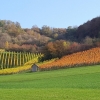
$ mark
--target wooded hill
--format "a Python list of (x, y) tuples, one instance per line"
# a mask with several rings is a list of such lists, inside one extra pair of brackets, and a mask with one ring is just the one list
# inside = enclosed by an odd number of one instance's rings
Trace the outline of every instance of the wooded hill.
[(8, 51), (16, 51), (33, 52), (40, 52), (45, 53), (46, 57), (49, 58), (57, 57), (61, 57), (64, 55), (80, 51), (87, 50), (87, 49), (95, 47), (100, 46), (100, 17), (96, 17), (91, 20), (84, 23), (84, 24), (77, 27), (73, 27), (69, 26), (68, 28), (53, 28), (46, 25), (45, 24), (42, 28), (38, 28), (36, 25), (29, 29), (30, 28), (24, 28), (26, 29), (21, 28), (21, 27), (20, 23), (16, 22), (14, 22), (7, 20), (0, 20), (0, 48), (6, 49)]

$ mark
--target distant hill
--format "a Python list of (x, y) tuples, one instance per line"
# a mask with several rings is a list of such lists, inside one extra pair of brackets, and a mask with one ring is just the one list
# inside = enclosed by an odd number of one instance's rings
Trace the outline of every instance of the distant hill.
[[(9, 51), (16, 51), (21, 52), (19, 51), (30, 52), (40, 52), (47, 51), (44, 53), (49, 53), (46, 55), (52, 56), (49, 58), (54, 57), (58, 57), (58, 54), (60, 57), (66, 54), (73, 53), (79, 51), (87, 50), (88, 49), (98, 46), (100, 46), (100, 17), (96, 17), (89, 21), (88, 21), (81, 25), (77, 27), (74, 27), (70, 26), (67, 28), (56, 28), (50, 27), (46, 25), (43, 25), (43, 27), (39, 28), (36, 25), (29, 29), (30, 28), (24, 28), (26, 29), (21, 28), (21, 26), (19, 22), (14, 22), (7, 20), (0, 20), (0, 47), (1, 49), (5, 49)], [(61, 49), (62, 48), (64, 49)]]
[(66, 39), (72, 41), (82, 42), (86, 37), (89, 37), (93, 39), (94, 38), (100, 38), (100, 17), (95, 17), (97, 18), (93, 18), (93, 19), (88, 21), (81, 25), (77, 27), (69, 27), (68, 26), (67, 31), (65, 35)]
[(92, 38), (100, 38), (100, 17), (96, 17), (96, 18), (91, 19), (93, 20), (88, 21), (82, 25), (79, 26), (76, 31), (76, 35), (75, 33), (77, 39), (80, 41), (86, 37), (88, 36)]

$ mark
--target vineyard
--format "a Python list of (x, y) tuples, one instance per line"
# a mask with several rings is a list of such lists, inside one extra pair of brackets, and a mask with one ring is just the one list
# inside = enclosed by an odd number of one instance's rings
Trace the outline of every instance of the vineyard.
[(80, 52), (74, 53), (70, 55), (65, 56), (60, 59), (54, 61), (50, 63), (46, 63), (45, 65), (45, 63), (39, 66), (40, 70), (48, 70), (62, 68), (74, 67), (79, 66), (88, 65), (99, 64), (100, 62), (100, 48), (98, 47), (96, 48), (95, 48), (88, 50)]
[(16, 52), (18, 53), (14, 52), (7, 52), (3, 51), (5, 52), (0, 52), (0, 70), (1, 68), (0, 73), (1, 71), (0, 75), (3, 71), (5, 74), (5, 70), (6, 72), (9, 71), (8, 73), (12, 72), (10, 71), (11, 69), (13, 73), (15, 70), (17, 73), (17, 70), (22, 71), (20, 70), (25, 70), (26, 68), (26, 70), (30, 68), (30, 66), (31, 68), (30, 63), (32, 64), (38, 62), (39, 60), (43, 55), (44, 54), (38, 53), (37, 54), (31, 53), (27, 53), (19, 52), (21, 53)]
[(36, 62), (39, 67), (39, 71), (48, 70), (63, 68), (67, 68), (80, 66), (89, 65), (100, 64), (100, 48), (98, 47), (96, 48), (95, 48), (88, 50), (84, 51), (71, 54), (63, 57), (59, 59), (57, 58), (49, 60), (42, 62), (39, 61), (40, 58), (43, 57), (43, 54), (40, 53), (36, 54), (31, 53), (27, 53), (19, 52), (21, 53), (12, 52), (8, 52), (4, 51), (0, 52), (0, 74), (8, 74), (17, 73), (23, 71), (28, 70), (30, 69), (32, 64)]

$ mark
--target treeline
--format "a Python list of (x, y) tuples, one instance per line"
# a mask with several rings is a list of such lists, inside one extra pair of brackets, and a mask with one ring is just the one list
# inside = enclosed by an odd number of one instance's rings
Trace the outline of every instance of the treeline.
[(57, 40), (54, 42), (50, 42), (47, 44), (42, 48), (42, 52), (45, 54), (46, 58), (47, 59), (56, 58), (57, 57), (61, 58), (62, 56), (74, 53), (81, 51), (87, 50), (91, 48), (99, 47), (100, 45), (100, 43), (96, 42), (96, 40), (88, 37), (86, 37), (83, 42), (84, 43), (73, 42), (62, 40)]
[(0, 48), (4, 48), (5, 46), (5, 42), (8, 42), (13, 44), (17, 44), (21, 46), (21, 45), (25, 44), (30, 45), (30, 44), (32, 45), (36, 44), (34, 45), (41, 46), (43, 45), (52, 39), (44, 35), (42, 35), (36, 31), (36, 29), (33, 30), (33, 28), (31, 29), (25, 29), (21, 28), (20, 24), (17, 22), (15, 23), (11, 21), (1, 20), (0, 21)]
[(39, 48), (43, 46), (50, 41), (53, 41), (59, 38), (64, 37), (64, 36), (62, 35), (66, 33), (66, 29), (62, 28), (51, 28), (48, 26), (44, 25), (41, 29), (36, 26), (32, 26), (32, 28), (30, 29), (26, 28), (26, 29), (21, 28), (20, 23), (16, 22), (14, 22), (7, 20), (0, 20), (0, 48), (3, 48), (9, 50), (14, 51), (18, 50), (19, 52), (20, 50), (23, 51), (38, 52), (39, 49), (41, 49)]
[(90, 21), (88, 21), (82, 25), (79, 26), (76, 32), (76, 36), (78, 40), (79, 41), (80, 41), (87, 36), (91, 37), (92, 38), (100, 38), (100, 17), (95, 17), (97, 18), (94, 18)]
[(98, 46), (100, 46), (100, 17), (96, 17), (89, 21), (88, 21), (82, 25), (81, 25), (78, 27), (72, 27), (70, 26), (66, 28), (56, 28), (50, 27), (46, 25), (45, 25), (40, 28), (37, 26), (35, 25), (31, 27), (33, 28), (24, 28), (26, 29), (21, 28), (21, 27), (20, 23), (16, 22), (14, 22), (7, 20), (0, 20), (0, 48), (6, 49), (8, 51), (14, 51), (18, 52), (22, 51), (27, 52), (41, 52), (45, 53), (47, 58), (58, 57), (60, 57), (66, 54), (68, 54), (80, 51)]

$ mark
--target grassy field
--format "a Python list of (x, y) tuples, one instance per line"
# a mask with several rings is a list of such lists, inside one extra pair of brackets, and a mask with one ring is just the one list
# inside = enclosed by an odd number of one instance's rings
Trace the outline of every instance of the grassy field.
[(49, 71), (38, 72), (32, 73), (23, 73), (11, 75), (1, 75), (0, 78), (0, 100), (100, 100), (100, 65), (94, 65), (96, 66), (91, 66), (74, 68), (64, 69)]

